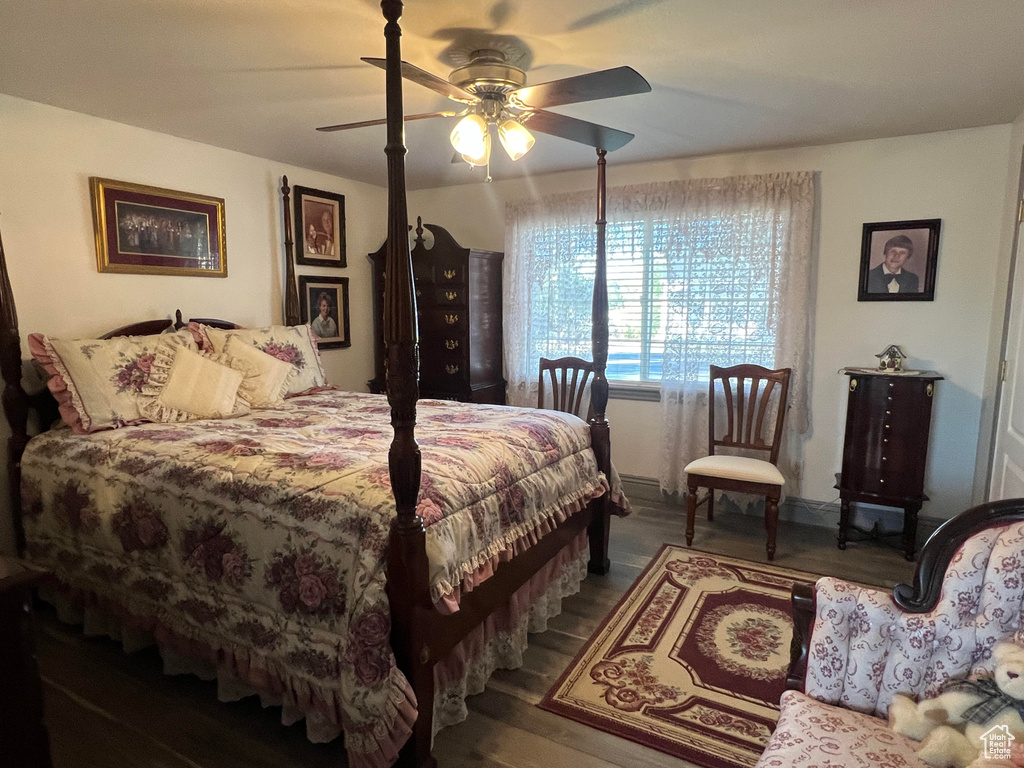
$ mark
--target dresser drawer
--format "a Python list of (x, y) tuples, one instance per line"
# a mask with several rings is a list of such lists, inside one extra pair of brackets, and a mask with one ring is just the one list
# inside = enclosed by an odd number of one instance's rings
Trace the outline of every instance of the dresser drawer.
[(466, 269), (464, 263), (454, 263), (450, 261), (443, 261), (434, 265), (432, 270), (433, 274), (433, 281), (435, 285), (440, 287), (457, 286), (465, 286), (467, 281)]
[(458, 351), (438, 350), (431, 349), (422, 351), (421, 358), (421, 386), (445, 390), (451, 387), (462, 386), (468, 380), (469, 372), (468, 362), (465, 356)]
[(465, 308), (467, 305), (468, 293), (464, 286), (452, 285), (448, 286), (436, 287), (433, 294), (434, 306), (439, 307), (444, 307), (448, 306)]
[(443, 308), (439, 307), (425, 307), (420, 313), (420, 325), (421, 335), (427, 338), (442, 338), (464, 339), (468, 325), (466, 308), (462, 307)]

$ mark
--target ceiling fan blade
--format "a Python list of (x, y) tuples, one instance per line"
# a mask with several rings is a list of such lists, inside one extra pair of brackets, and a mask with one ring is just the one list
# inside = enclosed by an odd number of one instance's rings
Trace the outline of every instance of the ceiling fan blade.
[(650, 92), (652, 87), (640, 74), (630, 67), (623, 66), (617, 68), (600, 71), (524, 87), (511, 92), (508, 96), (518, 105), (534, 108), (543, 108), (614, 97)]
[[(435, 75), (402, 60), (402, 76), (406, 79), (428, 88), (455, 101), (473, 105), (478, 99), (475, 95)], [(360, 60), (386, 70), (386, 60), (379, 58), (364, 57)]]
[(610, 152), (622, 147), (634, 138), (634, 134), (607, 127), (559, 114), (539, 110), (525, 115), (521, 119), (523, 124), (530, 130), (553, 135)]
[[(317, 131), (326, 132), (331, 132), (386, 124), (386, 119), (376, 119), (364, 121), (320, 127), (316, 128)], [(405, 121), (419, 120), (437, 117), (454, 117), (458, 113), (450, 111), (426, 113), (404, 116)]]

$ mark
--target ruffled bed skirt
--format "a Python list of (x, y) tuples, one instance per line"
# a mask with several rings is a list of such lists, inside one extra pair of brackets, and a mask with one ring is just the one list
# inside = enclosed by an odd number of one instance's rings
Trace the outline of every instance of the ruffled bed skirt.
[[(545, 631), (548, 620), (561, 612), (562, 599), (578, 592), (580, 583), (586, 577), (589, 552), (585, 530), (514, 594), (507, 605), (493, 613), (455, 648), (449, 657), (435, 667), (435, 702), (433, 732), (467, 718), (465, 697), (482, 691), (495, 669), (521, 667), (527, 632)], [(341, 728), (318, 709), (315, 703), (293, 694), (289, 687), (258, 688), (241, 678), (234, 657), (207, 653), (193, 641), (178, 636), (161, 625), (154, 632), (144, 628), (153, 622), (126, 616), (114, 606), (95, 606), (96, 601), (84, 601), (53, 585), (39, 588), (41, 598), (54, 605), (61, 622), (83, 625), (85, 635), (104, 635), (121, 642), (127, 654), (157, 644), (166, 674), (193, 674), (205, 680), (216, 680), (220, 701), (236, 701), (251, 695), (259, 696), (263, 707), (280, 706), (282, 723), (289, 726), (305, 717), (307, 736), (313, 742), (329, 742), (341, 734)], [(394, 690), (408, 692), (400, 701), (394, 701), (397, 721), (391, 736), (401, 733), (404, 742), (416, 717), (415, 702), (406, 680), (394, 681)], [(352, 768), (383, 768), (392, 762), (401, 743), (389, 744), (385, 754), (349, 754)]]

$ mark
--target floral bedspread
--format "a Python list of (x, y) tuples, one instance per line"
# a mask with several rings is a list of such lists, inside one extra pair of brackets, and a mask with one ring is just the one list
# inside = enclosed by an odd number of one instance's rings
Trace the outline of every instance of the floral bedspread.
[[(401, 710), (412, 694), (388, 647), (390, 621), (385, 586), (385, 553), (394, 504), (386, 467), (392, 432), (384, 397), (331, 390), (294, 398), (240, 418), (168, 425), (148, 424), (81, 436), (60, 428), (32, 439), (24, 454), (22, 495), (29, 556), (81, 594), (117, 607), (228, 658), (250, 682), (262, 682), (302, 706), (318, 710), (343, 727), (352, 765), (387, 762), (404, 739)], [(528, 544), (551, 524), (608, 488), (589, 448), (589, 433), (583, 422), (561, 413), (421, 400), (416, 428), (424, 462), (419, 510), (426, 523), (434, 599), (451, 598), (466, 576), (477, 577), (502, 552)]]

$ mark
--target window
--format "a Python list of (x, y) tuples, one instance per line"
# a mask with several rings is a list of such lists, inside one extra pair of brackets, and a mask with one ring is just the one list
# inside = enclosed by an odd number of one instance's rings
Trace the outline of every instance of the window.
[[(739, 221), (720, 219), (695, 219), (680, 225), (677, 220), (654, 216), (608, 224), (606, 234), (609, 304), (609, 339), (608, 380), (624, 382), (660, 382), (666, 353), (682, 357), (686, 381), (706, 381), (709, 364), (726, 366), (746, 362), (773, 367), (776, 341), (772, 308), (776, 263), (772, 256), (775, 227), (770, 212), (764, 222), (750, 221), (758, 215), (746, 212)], [(596, 243), (593, 223), (548, 227), (533, 230), (530, 249), (535, 256), (530, 340), (532, 357), (591, 356), (591, 311)]]

